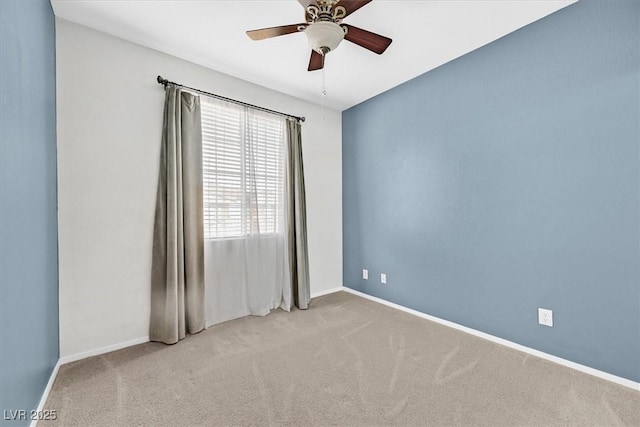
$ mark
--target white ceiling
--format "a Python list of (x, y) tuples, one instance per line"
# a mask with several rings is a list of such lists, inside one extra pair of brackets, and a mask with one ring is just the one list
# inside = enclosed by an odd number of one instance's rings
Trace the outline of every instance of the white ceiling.
[[(278, 91), (321, 104), (322, 71), (306, 72), (310, 54), (305, 35), (298, 33), (261, 41), (252, 41), (245, 34), (246, 30), (304, 22), (304, 11), (296, 0), (156, 0), (50, 0), (57, 16)], [(578, 0), (455, 0), (451, 1), (417, 0), (375, 0), (346, 18), (344, 22), (393, 38), (393, 43), (382, 56), (377, 55), (346, 41), (328, 55), (325, 63), (327, 96), (324, 102), (328, 107), (343, 110), (348, 108), (482, 46), (573, 3)]]

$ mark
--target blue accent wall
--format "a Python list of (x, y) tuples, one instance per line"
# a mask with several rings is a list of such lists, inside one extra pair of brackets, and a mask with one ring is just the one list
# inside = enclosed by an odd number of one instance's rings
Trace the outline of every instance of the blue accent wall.
[(49, 0), (12, 1), (0, 0), (0, 294), (0, 423), (8, 425), (29, 425), (29, 420), (7, 421), (5, 411), (36, 409), (59, 355), (58, 333), (57, 197), (55, 81), (55, 38), (54, 17)]
[[(583, 0), (350, 109), (343, 113), (343, 170), (344, 284), (354, 289), (533, 348), (635, 381), (640, 378), (640, 1), (623, 1)], [(537, 325), (537, 307), (554, 310), (554, 328)], [(379, 274), (386, 272), (388, 285), (380, 285)], [(362, 268), (369, 268), (369, 281), (362, 280)]]

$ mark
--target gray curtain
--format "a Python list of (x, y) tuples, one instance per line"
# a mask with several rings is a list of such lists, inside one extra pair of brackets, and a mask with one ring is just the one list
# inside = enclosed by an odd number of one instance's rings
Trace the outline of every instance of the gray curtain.
[(288, 153), (287, 178), (287, 208), (288, 212), (287, 219), (287, 228), (289, 244), (289, 259), (293, 296), (293, 301), (298, 308), (307, 310), (310, 299), (310, 290), (307, 237), (305, 190), (301, 138), (301, 125), (296, 119), (287, 119), (286, 130)]
[(150, 340), (172, 344), (185, 337), (186, 333), (194, 334), (200, 331), (205, 327), (204, 306), (204, 250), (202, 168), (202, 144), (200, 102), (199, 98), (170, 84), (166, 89), (155, 219), (152, 262)]

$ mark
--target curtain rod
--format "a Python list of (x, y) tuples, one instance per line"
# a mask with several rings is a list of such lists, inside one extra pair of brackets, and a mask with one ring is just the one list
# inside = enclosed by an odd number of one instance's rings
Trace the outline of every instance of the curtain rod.
[(166, 88), (168, 84), (170, 84), (194, 91), (221, 100), (230, 102), (244, 106), (260, 110), (266, 112), (270, 113), (284, 116), (295, 119), (301, 122), (305, 122), (305, 117), (300, 117), (285, 113), (273, 110), (258, 106), (222, 96), (187, 86), (167, 80), (158, 75), (157, 78), (157, 82), (162, 85)]

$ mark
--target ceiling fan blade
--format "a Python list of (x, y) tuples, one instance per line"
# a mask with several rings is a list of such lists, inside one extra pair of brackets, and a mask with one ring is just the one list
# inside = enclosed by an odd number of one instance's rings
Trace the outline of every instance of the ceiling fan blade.
[(324, 67), (324, 56), (320, 54), (314, 50), (312, 50), (308, 68), (308, 71), (313, 71), (321, 69)]
[(293, 33), (298, 32), (298, 26), (304, 26), (307, 24), (293, 24), (289, 25), (252, 30), (246, 32), (249, 37), (254, 40), (261, 40), (274, 37)]
[(348, 28), (347, 34), (345, 35), (345, 39), (378, 54), (382, 54), (388, 47), (392, 41), (390, 38), (376, 34), (348, 24), (342, 24)]
[(343, 6), (346, 11), (346, 16), (351, 14), (372, 1), (373, 0), (340, 0), (335, 6)]

